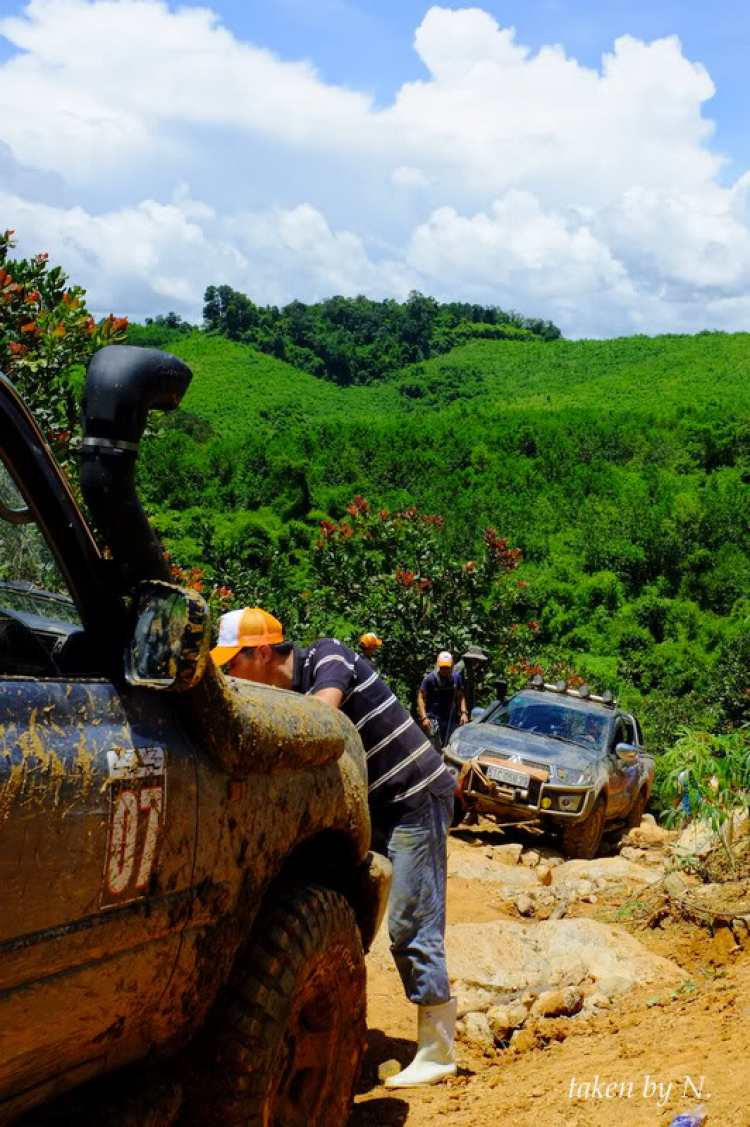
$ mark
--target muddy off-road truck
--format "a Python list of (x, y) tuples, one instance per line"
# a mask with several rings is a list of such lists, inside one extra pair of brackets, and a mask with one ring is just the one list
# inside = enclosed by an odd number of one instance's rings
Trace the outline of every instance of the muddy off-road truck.
[(456, 826), (469, 811), (485, 814), (502, 823), (535, 823), (557, 834), (562, 852), (573, 859), (595, 857), (605, 832), (627, 830), (639, 825), (652, 790), (655, 772), (653, 755), (646, 749), (637, 717), (619, 708), (610, 693), (600, 696), (592, 695), (585, 684), (578, 689), (568, 688), (565, 681), (546, 685), (538, 674), (529, 685), (505, 702), (497, 702), (475, 721), (455, 731), (445, 752), (445, 762), (457, 781)]
[[(90, 1091), (137, 1091), (140, 1075), (170, 1075), (171, 1110), (153, 1122), (340, 1127), (347, 1119), (365, 1038), (364, 955), (380, 921), (391, 877), (388, 862), (371, 853), (365, 759), (359, 738), (347, 717), (314, 699), (226, 678), (210, 662), (208, 609), (200, 596), (171, 584), (169, 568), (135, 495), (134, 468), (149, 409), (177, 407), (192, 375), (180, 360), (153, 350), (112, 346), (91, 361), (84, 393), (79, 485), (100, 538), (94, 538), (38, 427), (10, 382), (0, 379), (0, 1122), (47, 1123), (50, 1109)], [(89, 1123), (84, 1099), (74, 1121)]]

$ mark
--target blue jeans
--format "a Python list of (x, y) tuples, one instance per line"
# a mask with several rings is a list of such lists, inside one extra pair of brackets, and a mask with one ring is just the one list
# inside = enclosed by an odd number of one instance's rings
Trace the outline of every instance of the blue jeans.
[(424, 805), (403, 817), (396, 826), (384, 832), (373, 829), (373, 848), (387, 855), (393, 867), (393, 879), (389, 903), (389, 932), (392, 953), (408, 999), (420, 1006), (438, 1005), (450, 999), (450, 985), (447, 970), (444, 939), (446, 914), (447, 838), (453, 813), (453, 794), (445, 796), (428, 795)]

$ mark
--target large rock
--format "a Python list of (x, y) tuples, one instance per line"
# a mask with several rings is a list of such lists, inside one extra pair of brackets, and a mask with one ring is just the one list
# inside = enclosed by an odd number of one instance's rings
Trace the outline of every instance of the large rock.
[(708, 824), (693, 820), (680, 834), (672, 846), (672, 852), (677, 856), (693, 856), (704, 859), (711, 851), (716, 841), (716, 837)]
[(544, 992), (534, 1003), (531, 1009), (531, 1015), (543, 1017), (571, 1016), (579, 1012), (583, 1008), (584, 996), (580, 989), (574, 986), (569, 986), (562, 989)]
[(513, 865), (518, 864), (520, 858), (524, 847), (519, 843), (505, 843), (492, 847), (491, 852), (493, 859), (504, 864)]
[[(719, 838), (707, 823), (696, 820), (690, 823), (679, 835), (672, 845), (670, 850), (678, 857), (692, 855), (702, 859), (706, 857), (716, 847), (721, 848)], [(736, 810), (733, 815), (732, 835), (735, 841), (742, 837), (747, 836), (750, 831), (750, 818), (743, 810)]]
[(487, 1049), (493, 1048), (495, 1043), (495, 1037), (490, 1025), (488, 1014), (479, 1012), (469, 1012), (463, 1021), (461, 1031), (464, 1038)]
[(499, 864), (489, 861), (482, 862), (464, 858), (460, 856), (450, 856), (448, 862), (448, 877), (501, 883), (516, 891), (524, 888), (537, 887), (539, 882), (536, 872), (521, 866), (506, 864)]
[(686, 975), (675, 963), (653, 954), (622, 928), (587, 919), (563, 919), (531, 923), (503, 920), (479, 924), (465, 923), (451, 925), (445, 930), (449, 970), (460, 1004), (470, 1008), (473, 999), (493, 999), (500, 1003), (514, 1000), (529, 991), (539, 994), (552, 989), (591, 983), (596, 985), (596, 990), (610, 997), (623, 994), (635, 987), (658, 981), (660, 988), (677, 983)]
[(676, 839), (678, 835), (675, 831), (671, 831), (659, 826), (654, 822), (648, 822), (644, 820), (639, 827), (631, 829), (623, 839), (626, 845), (638, 848), (662, 848)]
[(508, 1041), (513, 1030), (522, 1027), (528, 1015), (528, 1008), (520, 1002), (507, 1004), (508, 1005), (491, 1007), (486, 1014), (495, 1042)]
[(522, 864), (530, 868), (534, 868), (540, 865), (545, 865), (549, 868), (562, 864), (564, 860), (564, 856), (559, 852), (545, 846), (537, 846), (524, 849), (520, 859)]
[(571, 860), (553, 869), (553, 882), (554, 886), (585, 880), (596, 882), (600, 880), (620, 884), (624, 882), (636, 884), (653, 884), (661, 880), (661, 873), (655, 869), (636, 864), (621, 856), (615, 856), (590, 860)]

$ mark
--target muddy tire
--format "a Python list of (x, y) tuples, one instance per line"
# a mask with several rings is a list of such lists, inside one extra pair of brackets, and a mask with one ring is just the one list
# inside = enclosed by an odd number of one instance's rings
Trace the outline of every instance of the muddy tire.
[(280, 887), (254, 925), (253, 936), (207, 1024), (202, 1043), (211, 1047), (212, 1060), (204, 1074), (207, 1083), (196, 1083), (191, 1094), (189, 1123), (240, 1127), (344, 1127), (349, 1116), (365, 1047), (366, 1031), (365, 964), (355, 915), (342, 895), (306, 884), (290, 883)]
[(641, 825), (646, 803), (645, 793), (642, 788), (638, 794), (629, 813), (625, 821), (624, 833), (632, 829), (636, 828)]
[(604, 797), (600, 795), (587, 818), (582, 822), (572, 824), (563, 827), (562, 836), (562, 850), (566, 857), (573, 859), (590, 859), (596, 856), (601, 843), (605, 824), (606, 812)]

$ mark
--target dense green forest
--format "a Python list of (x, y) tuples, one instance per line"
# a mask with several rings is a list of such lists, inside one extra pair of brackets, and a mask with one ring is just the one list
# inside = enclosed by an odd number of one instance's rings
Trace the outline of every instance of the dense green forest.
[(278, 611), (303, 642), (325, 630), (353, 642), (364, 629), (384, 631), (383, 668), (405, 694), (439, 645), (457, 649), (474, 640), (490, 648), (495, 671), (521, 680), (531, 668), (583, 677), (598, 688), (610, 687), (639, 711), (651, 741), (661, 751), (686, 723), (720, 731), (748, 720), (750, 645), (750, 415), (749, 410), (750, 334), (719, 334), (570, 342), (516, 324), (523, 339), (493, 339), (478, 332), (447, 349), (427, 349), (418, 362), (352, 379), (304, 370), (219, 331), (208, 333), (162, 322), (131, 329), (131, 342), (165, 347), (190, 363), (195, 377), (181, 407), (150, 440), (140, 471), (141, 489), (176, 567), (193, 571), (205, 589), (227, 587), (236, 600), (257, 600)]
[[(439, 302), (415, 293), (404, 303), (335, 298), (310, 306), (258, 307), (228, 287), (208, 287), (202, 331), (171, 313), (136, 327), (113, 315), (97, 323), (85, 306), (85, 293), (42, 253), (29, 260), (12, 260), (13, 231), (0, 234), (0, 365), (22, 390), (72, 479), (78, 403), (87, 359), (104, 344), (123, 342), (168, 349), (190, 363), (195, 377), (179, 410), (153, 421), (138, 466), (140, 491), (172, 562), (175, 579), (204, 591), (214, 611), (256, 602), (279, 614), (289, 634), (304, 643), (331, 632), (354, 646), (363, 630), (376, 630), (384, 639), (379, 666), (405, 700), (410, 700), (437, 650), (479, 643), (491, 654), (491, 674), (507, 676), (513, 689), (535, 672), (613, 691), (640, 715), (652, 749), (661, 753), (656, 809), (670, 807), (680, 768), (690, 762), (708, 816), (721, 820), (746, 792), (750, 720), (750, 489), (750, 335), (718, 333), (573, 342), (562, 340), (555, 325), (491, 307)], [(718, 796), (705, 790), (712, 772), (721, 780)], [(46, 580), (30, 554), (34, 581)], [(478, 699), (494, 695), (489, 676)]]
[[(409, 364), (433, 357), (474, 339), (533, 341), (559, 339), (560, 331), (553, 323), (492, 306), (456, 302), (441, 303), (416, 291), (403, 304), (391, 299), (377, 302), (362, 296), (352, 299), (337, 296), (310, 306), (296, 300), (283, 308), (255, 305), (247, 296), (225, 285), (206, 288), (203, 326), (209, 334), (220, 334), (341, 386), (368, 383)], [(148, 321), (152, 333), (162, 328), (189, 331), (190, 327), (173, 313)]]

